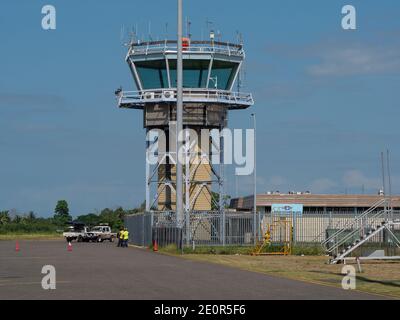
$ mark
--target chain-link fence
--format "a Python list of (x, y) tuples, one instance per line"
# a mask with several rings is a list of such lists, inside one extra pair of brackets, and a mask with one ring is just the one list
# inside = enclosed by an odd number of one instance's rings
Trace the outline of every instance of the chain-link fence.
[[(189, 223), (185, 220), (178, 224), (176, 220), (175, 212), (152, 212), (132, 215), (125, 217), (125, 224), (131, 233), (130, 242), (136, 245), (143, 246), (149, 246), (156, 239), (158, 246), (166, 246), (170, 244), (175, 244), (180, 247), (182, 246), (192, 246), (249, 245), (254, 244), (254, 237), (257, 232), (254, 232), (253, 214), (248, 212), (244, 213), (232, 213), (228, 212), (221, 214), (217, 212), (191, 212), (189, 216)], [(260, 215), (257, 215), (258, 226)]]
[[(254, 223), (254, 215), (250, 212), (233, 212), (227, 211), (223, 213), (215, 212), (190, 212), (188, 224), (186, 220), (177, 224), (175, 212), (152, 212), (133, 215), (125, 217), (125, 224), (130, 232), (130, 240), (133, 244), (141, 246), (150, 246), (156, 239), (158, 246), (166, 246), (173, 243), (179, 247), (186, 246), (253, 246), (257, 240), (261, 240), (268, 228), (272, 229), (273, 240), (279, 242), (279, 236), (283, 231), (273, 227), (283, 221), (292, 228), (292, 242), (297, 245), (308, 244), (319, 244), (336, 231), (342, 229), (356, 218), (357, 214), (342, 213), (330, 213), (316, 212), (311, 214), (293, 215), (279, 215), (271, 213), (257, 213), (255, 217), (257, 223)], [(362, 221), (365, 231), (382, 222), (382, 218), (369, 219)], [(373, 238), (369, 242), (387, 242), (387, 233), (382, 233)], [(400, 240), (400, 224), (394, 228), (393, 232)], [(400, 212), (393, 212), (391, 219), (400, 221)]]
[(129, 231), (130, 239), (131, 243), (136, 245), (146, 247), (144, 246), (149, 246), (152, 242), (152, 213), (142, 213), (140, 214), (130, 215), (125, 218), (125, 227), (127, 227)]
[[(289, 221), (293, 228), (293, 242), (298, 244), (305, 243), (320, 243), (339, 230), (343, 229), (356, 219), (359, 214), (339, 213), (321, 213), (297, 215), (283, 215), (265, 214), (262, 218), (261, 228), (264, 228), (273, 221), (277, 219), (283, 219)], [(374, 228), (382, 222), (387, 217), (383, 216), (379, 217), (372, 215), (372, 217), (368, 217), (359, 221), (357, 225), (349, 229), (349, 233), (354, 228), (360, 229), (362, 233), (366, 234), (369, 230)], [(387, 234), (384, 232), (371, 239), (370, 242), (384, 242), (387, 238)], [(400, 212), (393, 212), (393, 216), (389, 219), (400, 221)], [(400, 225), (394, 227), (394, 233), (400, 237)]]

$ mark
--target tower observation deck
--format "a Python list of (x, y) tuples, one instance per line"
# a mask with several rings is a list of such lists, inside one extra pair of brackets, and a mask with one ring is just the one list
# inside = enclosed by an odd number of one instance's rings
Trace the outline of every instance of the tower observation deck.
[[(176, 203), (176, 173), (174, 161), (169, 159), (171, 148), (168, 139), (172, 133), (170, 129), (171, 124), (176, 122), (177, 92), (177, 40), (166, 40), (135, 43), (131, 43), (126, 57), (137, 91), (124, 91), (119, 89), (116, 93), (119, 108), (143, 110), (143, 124), (147, 131), (154, 129), (161, 130), (166, 135), (166, 143), (155, 139), (147, 142), (147, 153), (157, 144), (164, 143), (165, 154), (158, 154), (159, 162), (155, 164), (146, 163), (146, 210), (167, 211), (174, 211)], [(252, 93), (233, 92), (245, 55), (243, 45), (213, 41), (193, 41), (184, 37), (183, 46), (183, 127), (198, 132), (199, 138), (201, 129), (215, 129), (220, 131), (227, 127), (228, 111), (248, 108), (254, 104)], [(185, 149), (184, 179), (184, 205), (186, 211), (222, 211), (223, 187), (223, 160), (216, 171), (210, 160), (210, 152), (204, 153), (200, 137), (196, 144)], [(219, 150), (220, 159), (223, 159), (223, 151), (218, 140)], [(155, 196), (151, 195), (151, 185), (155, 185)], [(212, 197), (214, 192), (219, 195), (219, 200)], [(211, 137), (209, 143), (213, 150)], [(212, 188), (216, 185), (217, 189)]]

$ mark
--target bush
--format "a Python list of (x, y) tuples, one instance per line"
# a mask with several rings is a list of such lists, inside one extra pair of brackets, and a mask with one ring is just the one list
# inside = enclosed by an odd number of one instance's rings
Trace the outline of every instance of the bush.
[[(33, 212), (24, 215), (20, 214), (15, 214), (12, 219), (9, 211), (0, 211), (0, 234), (9, 234), (50, 233), (52, 234), (57, 232), (57, 230), (64, 230), (72, 218), (69, 215), (68, 204), (64, 201), (59, 201), (56, 208), (56, 213), (54, 217), (45, 219), (46, 218), (37, 218)], [(119, 231), (124, 225), (124, 218), (126, 215), (136, 213), (143, 210), (143, 204), (141, 207), (130, 210), (126, 210), (120, 207), (115, 210), (109, 209), (102, 210), (100, 214), (91, 213), (86, 215), (79, 216), (77, 220), (89, 226), (94, 226), (103, 223), (107, 223), (112, 229), (115, 232)]]
[(0, 234), (21, 233), (55, 233), (57, 230), (57, 226), (51, 220), (47, 219), (37, 219), (30, 221), (22, 220), (19, 222), (12, 222), (8, 224), (0, 226)]

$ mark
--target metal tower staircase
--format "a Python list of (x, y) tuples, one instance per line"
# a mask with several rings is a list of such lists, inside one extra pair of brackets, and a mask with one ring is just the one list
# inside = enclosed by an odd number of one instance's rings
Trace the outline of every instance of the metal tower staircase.
[(339, 230), (335, 232), (321, 243), (323, 245), (331, 256), (330, 264), (337, 264), (356, 249), (386, 229), (392, 236), (395, 239), (396, 245), (400, 247), (400, 242), (396, 237), (391, 230), (391, 226), (400, 224), (399, 222), (395, 222), (389, 219), (390, 215), (389, 216), (390, 211), (386, 209), (378, 210), (383, 207), (386, 208), (387, 203), (387, 199), (381, 199), (370, 208), (363, 213), (347, 223)]

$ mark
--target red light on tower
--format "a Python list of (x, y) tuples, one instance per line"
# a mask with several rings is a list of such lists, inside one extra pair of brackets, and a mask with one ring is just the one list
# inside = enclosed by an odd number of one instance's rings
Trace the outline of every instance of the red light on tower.
[(182, 39), (182, 46), (184, 51), (185, 51), (189, 48), (190, 44), (190, 39), (185, 37), (183, 38)]

